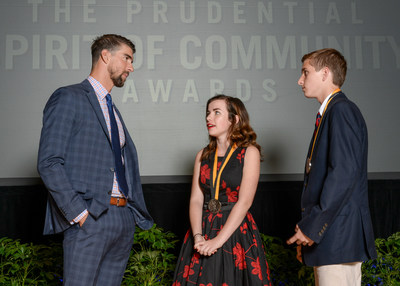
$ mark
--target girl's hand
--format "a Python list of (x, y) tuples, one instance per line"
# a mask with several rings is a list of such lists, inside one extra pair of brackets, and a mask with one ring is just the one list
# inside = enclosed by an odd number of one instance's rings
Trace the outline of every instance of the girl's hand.
[(219, 248), (221, 247), (215, 238), (210, 240), (205, 240), (201, 242), (198, 243), (195, 248), (200, 254), (206, 256), (210, 256), (216, 253)]
[(196, 249), (197, 251), (199, 243), (204, 242), (205, 240), (204, 235), (203, 237), (200, 233), (195, 235), (194, 236), (194, 249)]

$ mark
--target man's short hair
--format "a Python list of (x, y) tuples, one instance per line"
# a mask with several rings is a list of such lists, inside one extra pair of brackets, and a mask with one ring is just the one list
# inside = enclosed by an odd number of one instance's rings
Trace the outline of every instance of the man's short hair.
[(338, 51), (334, 49), (329, 48), (317, 50), (307, 54), (302, 57), (302, 64), (308, 59), (310, 64), (314, 67), (316, 71), (318, 71), (325, 67), (329, 68), (333, 75), (333, 83), (338, 86), (341, 87), (345, 81), (347, 69), (347, 64), (345, 59), (342, 54)]
[(94, 66), (97, 62), (100, 57), (101, 52), (105, 49), (111, 52), (115, 51), (116, 50), (123, 44), (124, 44), (131, 48), (133, 53), (135, 53), (135, 46), (132, 41), (122, 36), (114, 34), (105, 34), (94, 39), (92, 43), (91, 49), (92, 59), (92, 66)]

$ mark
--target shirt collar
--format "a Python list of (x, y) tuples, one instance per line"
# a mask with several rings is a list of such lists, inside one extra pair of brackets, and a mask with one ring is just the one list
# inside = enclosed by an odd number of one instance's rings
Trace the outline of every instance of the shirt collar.
[(92, 86), (99, 100), (104, 100), (104, 99), (108, 93), (108, 91), (103, 87), (101, 83), (91, 76), (90, 76), (87, 78), (88, 80)]
[(329, 96), (327, 96), (321, 105), (319, 109), (320, 116), (321, 115), (322, 115), (324, 111), (327, 104), (327, 103), (331, 97), (337, 94), (340, 90), (341, 89), (336, 89), (336, 90), (332, 92)]
[(326, 97), (326, 98), (321, 105), (319, 109), (319, 113), (322, 115), (326, 105), (329, 99), (333, 94), (330, 94), (330, 95)]

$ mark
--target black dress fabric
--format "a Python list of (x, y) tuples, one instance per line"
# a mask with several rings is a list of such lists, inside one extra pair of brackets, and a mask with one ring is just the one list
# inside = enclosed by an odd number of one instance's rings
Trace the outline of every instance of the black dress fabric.
[[(191, 230), (187, 232), (181, 249), (174, 275), (173, 286), (193, 285), (204, 286), (242, 286), (271, 285), (268, 265), (257, 226), (251, 214), (248, 212), (240, 225), (220, 249), (212, 256), (202, 256), (193, 248), (194, 242)], [(222, 210), (215, 215), (204, 207), (202, 217), (202, 232), (206, 240), (215, 238), (226, 222), (233, 206), (240, 195), (240, 184), (242, 179), (244, 160), (246, 148), (237, 148), (223, 170), (220, 181), (219, 200), (223, 205)], [(199, 182), (205, 197), (204, 201), (208, 202), (211, 196), (210, 185), (212, 178), (211, 170), (213, 162), (214, 154), (211, 154), (210, 159), (201, 162), (201, 166)], [(220, 168), (222, 157), (218, 157), (218, 169)]]

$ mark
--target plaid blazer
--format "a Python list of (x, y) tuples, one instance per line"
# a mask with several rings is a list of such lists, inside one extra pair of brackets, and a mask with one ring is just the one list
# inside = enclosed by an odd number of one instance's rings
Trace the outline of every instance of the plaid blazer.
[[(60, 88), (55, 91), (47, 102), (43, 114), (43, 122), (38, 157), (38, 171), (49, 193), (45, 221), (44, 234), (51, 234), (61, 232), (71, 226), (70, 222), (86, 208), (95, 219), (108, 209), (113, 181), (114, 171), (114, 160), (111, 143), (105, 120), (96, 95), (88, 79), (80, 83)], [(126, 176), (129, 188), (129, 198), (128, 205), (131, 209), (138, 226), (144, 229), (151, 228), (153, 220), (147, 210), (144, 199), (140, 178), (137, 151), (118, 110), (116, 109), (124, 129), (126, 140), (122, 153), (124, 157)]]

